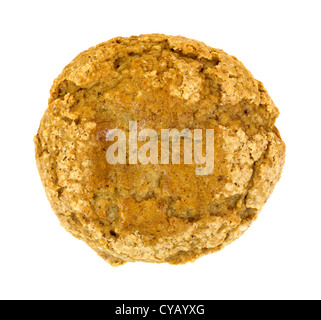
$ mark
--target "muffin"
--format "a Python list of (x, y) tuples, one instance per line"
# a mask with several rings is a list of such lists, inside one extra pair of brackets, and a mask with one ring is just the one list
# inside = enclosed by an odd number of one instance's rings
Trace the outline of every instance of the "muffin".
[[(257, 217), (273, 190), (280, 177), (285, 158), (285, 146), (274, 124), (279, 112), (260, 81), (256, 80), (237, 58), (197, 41), (178, 36), (168, 36), (160, 34), (151, 34), (126, 38), (120, 37), (104, 42), (81, 53), (66, 67), (54, 82), (50, 92), (49, 104), (34, 140), (37, 166), (48, 199), (62, 226), (75, 237), (85, 242), (112, 266), (138, 261), (157, 263), (184, 264), (205, 255), (219, 250), (241, 236)], [(174, 138), (169, 139), (168, 163), (161, 160), (164, 129), (181, 133), (188, 132), (192, 138), (200, 131), (202, 154), (205, 158), (205, 132), (213, 132), (214, 167), (208, 173), (197, 172), (202, 166), (195, 156), (184, 162), (183, 152), (174, 160)], [(134, 146), (129, 146), (131, 125), (138, 135), (147, 129), (156, 135), (136, 140)], [(123, 149), (111, 149), (121, 137), (113, 135), (115, 131), (124, 133), (126, 145)], [(124, 161), (108, 161), (108, 152), (116, 158), (125, 153)], [(182, 151), (186, 136), (178, 136), (178, 150)], [(145, 147), (148, 142), (156, 147), (152, 150)], [(144, 150), (140, 158), (138, 150)], [(192, 148), (195, 154), (196, 141)], [(131, 158), (131, 152), (135, 154), (136, 158)], [(150, 159), (144, 162), (139, 159)]]

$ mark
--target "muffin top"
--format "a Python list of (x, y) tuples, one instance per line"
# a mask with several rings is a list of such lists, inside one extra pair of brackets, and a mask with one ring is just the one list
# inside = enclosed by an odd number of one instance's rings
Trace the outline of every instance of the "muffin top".
[[(218, 49), (214, 49), (200, 42), (182, 37), (153, 34), (124, 38), (118, 37), (84, 51), (65, 67), (51, 88), (48, 108), (42, 120), (35, 140), (38, 169), (49, 200), (62, 225), (76, 237), (84, 240), (110, 263), (115, 265), (130, 261), (140, 261), (181, 263), (193, 260), (203, 254), (217, 250), (241, 235), (256, 217), (271, 193), (280, 176), (285, 156), (285, 147), (274, 124), (278, 114), (278, 110), (265, 89), (237, 59)], [(136, 121), (138, 133), (144, 129), (153, 129), (160, 137), (162, 129), (214, 129), (214, 171), (207, 175), (195, 175), (197, 165), (194, 160), (188, 164), (140, 164), (109, 164), (105, 154), (112, 143), (105, 138), (115, 128), (122, 130), (128, 135), (130, 121)], [(138, 141), (138, 149), (147, 142)]]

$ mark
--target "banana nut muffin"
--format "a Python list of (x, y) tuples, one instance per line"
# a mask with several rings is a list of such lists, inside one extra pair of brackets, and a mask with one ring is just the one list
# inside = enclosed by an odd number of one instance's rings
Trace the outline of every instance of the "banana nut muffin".
[[(285, 157), (285, 146), (274, 124), (279, 112), (260, 81), (255, 80), (249, 71), (235, 58), (218, 49), (214, 49), (200, 42), (182, 37), (153, 34), (125, 38), (119, 37), (100, 44), (81, 53), (66, 67), (54, 82), (50, 92), (49, 106), (43, 117), (35, 141), (37, 166), (48, 198), (63, 227), (75, 237), (84, 241), (112, 266), (137, 261), (178, 264), (193, 261), (203, 255), (219, 250), (242, 235), (256, 218), (273, 190), (280, 177)], [(106, 150), (112, 143), (105, 138), (109, 129), (118, 128), (128, 132), (130, 121), (137, 121), (138, 131), (149, 127), (160, 133), (162, 129), (215, 129), (215, 164), (213, 173), (208, 175), (195, 175), (196, 164), (109, 164), (106, 159)]]

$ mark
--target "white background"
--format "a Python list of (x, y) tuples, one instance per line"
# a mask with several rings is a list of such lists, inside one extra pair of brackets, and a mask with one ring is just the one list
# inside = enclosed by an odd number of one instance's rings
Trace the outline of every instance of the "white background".
[[(1, 118), (0, 235), (0, 299), (320, 299), (321, 275), (321, 221), (320, 126), (321, 109), (320, 94), (321, 76), (320, 15), (321, 9), (319, 0), (291, 1), (187, 1), (66, 1), (0, 1)], [(202, 41), (238, 57), (258, 80), (263, 82), (281, 113), (276, 123), (287, 146), (287, 158), (282, 178), (258, 219), (241, 238), (220, 252), (202, 258), (194, 263), (181, 266), (130, 263), (118, 268), (112, 268), (83, 243), (75, 239), (61, 227), (47, 200), (35, 165), (33, 139), (46, 106), (52, 81), (79, 52), (116, 36), (138, 35), (144, 33), (161, 33), (184, 36)]]

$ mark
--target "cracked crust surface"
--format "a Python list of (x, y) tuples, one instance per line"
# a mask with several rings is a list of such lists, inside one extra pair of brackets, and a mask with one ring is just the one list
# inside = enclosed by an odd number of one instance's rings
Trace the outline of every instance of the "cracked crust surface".
[[(116, 266), (128, 262), (139, 261), (178, 264), (193, 261), (202, 255), (217, 251), (242, 235), (256, 218), (280, 177), (285, 157), (285, 146), (274, 124), (278, 114), (278, 110), (261, 83), (234, 57), (197, 41), (185, 38), (155, 34), (126, 38), (116, 38), (98, 45), (78, 55), (62, 72), (52, 85), (48, 108), (41, 122), (35, 141), (37, 166), (48, 198), (63, 227), (77, 238), (83, 240), (109, 263)], [(111, 142), (107, 142), (105, 136), (108, 129), (118, 128), (128, 131), (128, 123), (131, 119), (138, 121), (138, 131), (150, 127), (159, 133), (161, 129), (200, 129), (213, 128), (215, 132), (215, 166), (213, 174), (206, 176), (195, 176), (195, 164), (187, 165), (109, 165), (106, 160), (106, 151)]]

